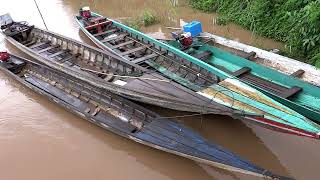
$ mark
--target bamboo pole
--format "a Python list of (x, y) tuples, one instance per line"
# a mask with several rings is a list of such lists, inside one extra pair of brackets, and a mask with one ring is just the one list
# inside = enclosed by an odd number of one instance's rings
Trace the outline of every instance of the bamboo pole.
[(45, 22), (42, 14), (40, 10), (36, 1), (37, 0), (34, 0), (34, 2), (37, 8), (40, 15), (45, 26), (46, 30), (48, 30), (47, 26)]

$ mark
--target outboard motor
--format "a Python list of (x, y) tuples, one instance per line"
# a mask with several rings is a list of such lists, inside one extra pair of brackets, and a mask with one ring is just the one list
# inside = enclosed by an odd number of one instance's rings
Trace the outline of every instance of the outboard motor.
[(177, 36), (176, 40), (182, 45), (185, 47), (188, 47), (192, 45), (193, 41), (193, 39), (190, 32), (186, 32), (188, 33), (183, 33)]
[(1, 16), (0, 15), (0, 19), (1, 31), (7, 36), (9, 36), (20, 42), (23, 42), (27, 40), (29, 35), (33, 29), (35, 27), (33, 26), (29, 26), (27, 22), (25, 21), (17, 22), (13, 21), (10, 15), (9, 14), (5, 14)]
[(193, 21), (189, 23), (188, 23), (183, 26), (182, 31), (180, 31), (172, 32), (173, 39), (174, 37), (180, 44), (186, 48), (190, 47), (191, 46), (193, 42), (193, 38), (199, 36), (202, 31), (202, 26), (200, 22), (198, 21)]
[(7, 62), (10, 58), (10, 54), (9, 53), (4, 51), (5, 52), (0, 52), (0, 61), (5, 62)]
[(90, 8), (88, 7), (84, 7), (80, 9), (79, 12), (80, 16), (85, 19), (87, 19), (91, 17), (91, 15)]

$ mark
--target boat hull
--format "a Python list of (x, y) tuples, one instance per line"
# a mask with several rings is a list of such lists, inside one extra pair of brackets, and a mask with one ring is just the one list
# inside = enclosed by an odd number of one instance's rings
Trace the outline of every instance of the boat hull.
[[(225, 50), (215, 47), (215, 44), (211, 45), (196, 41), (195, 45), (200, 46), (197, 50), (193, 49), (189, 49), (190, 53), (195, 55), (196, 54), (204, 52), (212, 52), (211, 56), (204, 60), (205, 61), (213, 66), (221, 69), (230, 74), (236, 74), (241, 81), (254, 87), (270, 97), (303, 115), (308, 118), (320, 123), (320, 94), (319, 87), (312, 85), (297, 78), (277, 71), (258, 63), (233, 54)], [(179, 43), (171, 40), (170, 44), (179, 48)], [(294, 89), (298, 90), (295, 94), (290, 94)], [(243, 71), (242, 74), (238, 73), (243, 69), (248, 71), (247, 72)], [(296, 63), (293, 60), (292, 63)]]
[[(151, 147), (160, 150), (174, 154), (203, 163), (227, 170), (233, 171), (250, 175), (272, 179), (287, 179), (286, 177), (278, 176), (270, 172), (241, 159), (237, 156), (226, 150), (216, 145), (211, 144), (199, 135), (179, 124), (168, 120), (142, 107), (111, 93), (107, 93), (109, 98), (103, 99), (108, 96), (99, 96), (101, 89), (100, 89), (80, 80), (49, 68), (42, 65), (33, 63), (20, 57), (12, 56), (15, 62), (24, 62), (25, 64), (16, 68), (10, 64), (6, 63), (0, 63), (0, 70), (13, 78), (23, 85), (29, 88), (53, 102), (63, 107), (67, 110), (90, 122), (116, 134), (134, 141)], [(140, 112), (140, 115), (133, 113), (128, 114), (125, 109), (129, 109), (134, 112)], [(88, 111), (87, 109), (96, 109), (93, 111)], [(132, 117), (126, 120), (127, 115)], [(81, 86), (83, 91), (78, 91)], [(141, 113), (146, 114), (141, 117)]]
[[(58, 69), (70, 75), (73, 75), (98, 87), (102, 87), (108, 90), (132, 100), (138, 101), (166, 108), (182, 111), (196, 112), (204, 114), (215, 114), (232, 115), (240, 113), (229, 108), (217, 104), (213, 104), (208, 100), (180, 85), (161, 76), (155, 72), (151, 72), (144, 68), (132, 63), (124, 61), (112, 54), (108, 54), (96, 48), (88, 46), (82, 43), (54, 33), (36, 28), (31, 33), (39, 34), (39, 38), (49, 40), (55, 39), (55, 43), (61, 43), (61, 51), (66, 50), (70, 50), (75, 55), (74, 51), (82, 52), (81, 58), (86, 59), (85, 66), (82, 66), (83, 62), (79, 62), (82, 64), (72, 64), (76, 66), (69, 66), (74, 62), (67, 61), (63, 62), (51, 59), (46, 55), (40, 53), (35, 50), (25, 46), (11, 37), (6, 36), (6, 39), (15, 46), (38, 61), (51, 67), (52, 68)], [(111, 59), (109, 66), (115, 66), (119, 68), (126, 67), (130, 69), (134, 69), (133, 72), (143, 74), (140, 79), (128, 79), (128, 83), (118, 85), (115, 78), (112, 82), (109, 82), (99, 78), (91, 73), (84, 72), (81, 68), (90, 65), (88, 70), (93, 69), (100, 74), (101, 70), (95, 70), (94, 67), (104, 68), (105, 63), (98, 62), (100, 58), (95, 54), (101, 54), (106, 60)], [(77, 65), (81, 69), (77, 69)], [(152, 78), (152, 82), (148, 80)]]
[[(318, 125), (311, 122), (306, 118), (277, 102), (255, 89), (240, 82), (235, 82), (234, 78), (223, 71), (218, 69), (212, 69), (210, 65), (195, 58), (177, 49), (156, 40), (111, 19), (106, 18), (106, 21), (112, 22), (111, 27), (109, 27), (103, 32), (98, 33), (89, 31), (84, 27), (85, 21), (80, 17), (75, 17), (81, 29), (96, 45), (105, 50), (113, 53), (129, 62), (136, 61), (131, 59), (128, 52), (135, 51), (142, 46), (136, 46), (136, 43), (146, 47), (146, 52), (151, 49), (150, 53), (154, 52), (160, 49), (163, 54), (147, 61), (143, 62), (155, 69), (163, 75), (177, 82), (213, 102), (241, 111), (245, 114), (242, 118), (248, 120), (252, 120), (252, 118), (246, 118), (247, 115), (252, 115), (261, 116), (271, 121), (260, 121), (263, 124), (272, 121), (277, 123), (267, 123), (267, 124), (274, 128), (281, 128), (287, 130), (288, 125), (295, 129), (299, 129), (303, 132), (310, 132), (314, 138), (318, 138), (317, 134), (320, 130)], [(210, 74), (211, 78), (204, 78), (201, 80), (207, 82), (200, 86), (198, 82), (194, 82), (193, 78), (188, 78), (188, 74), (180, 76), (185, 73), (179, 69), (186, 66), (190, 71), (194, 71), (194, 66), (198, 73), (192, 74), (195, 79)], [(104, 18), (100, 15), (92, 12), (92, 16), (100, 18)], [(109, 40), (118, 38), (122, 40), (119, 42)], [(135, 45), (129, 44), (135, 41)], [(176, 69), (172, 64), (178, 66)], [(257, 118), (255, 122), (259, 122)], [(120, 46), (126, 48), (119, 48)], [(172, 56), (169, 55), (171, 52)]]

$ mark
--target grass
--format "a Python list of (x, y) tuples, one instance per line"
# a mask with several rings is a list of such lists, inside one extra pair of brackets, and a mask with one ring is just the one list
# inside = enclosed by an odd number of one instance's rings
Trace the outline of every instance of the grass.
[(217, 23), (223, 25), (229, 22), (233, 22), (242, 26), (252, 31), (256, 34), (284, 42), (287, 48), (286, 48), (285, 52), (288, 56), (296, 58), (320, 68), (320, 0), (272, 0), (268, 1), (262, 0), (189, 0), (191, 6), (206, 12), (217, 12), (221, 16), (217, 19)]

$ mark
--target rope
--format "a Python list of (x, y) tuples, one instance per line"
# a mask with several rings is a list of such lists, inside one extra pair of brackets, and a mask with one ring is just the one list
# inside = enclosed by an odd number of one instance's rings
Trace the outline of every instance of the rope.
[(223, 92), (223, 91), (230, 92), (231, 92), (233, 102), (232, 100), (232, 102), (231, 107), (232, 109), (235, 101), (235, 98), (233, 92), (231, 90), (227, 89), (221, 89), (223, 90), (218, 90), (211, 99), (212, 101), (216, 96), (217, 94)]

